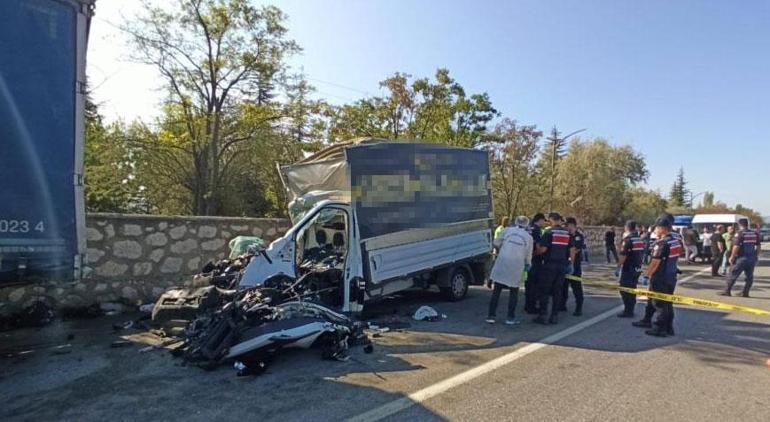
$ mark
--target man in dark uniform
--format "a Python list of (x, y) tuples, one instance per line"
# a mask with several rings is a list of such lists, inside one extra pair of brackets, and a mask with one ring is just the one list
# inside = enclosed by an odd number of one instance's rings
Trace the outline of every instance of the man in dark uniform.
[(732, 245), (732, 249), (729, 261), (731, 265), (731, 270), (727, 282), (726, 291), (719, 293), (722, 295), (731, 296), (731, 290), (741, 273), (745, 273), (746, 278), (742, 294), (743, 297), (749, 297), (749, 291), (753, 283), (753, 275), (760, 248), (760, 241), (758, 232), (749, 228), (747, 219), (742, 217), (739, 221), (740, 228), (733, 240)]
[[(619, 279), (619, 283), (621, 287), (636, 288), (641, 271), (645, 250), (645, 246), (644, 242), (636, 231), (636, 221), (630, 220), (625, 223), (625, 231), (621, 243), (619, 262), (615, 274)], [(616, 316), (623, 318), (630, 318), (634, 316), (634, 310), (636, 302), (636, 295), (621, 291), (620, 293), (624, 306), (624, 310)]]
[[(546, 230), (537, 246), (537, 250), (543, 257), (543, 263), (538, 275), (537, 284), (539, 292), (539, 316), (533, 321), (542, 324), (554, 324), (558, 323), (557, 315), (566, 273), (570, 274), (574, 271), (571, 262), (575, 262), (576, 249), (573, 238), (567, 230), (561, 226), (562, 218), (558, 213), (552, 212), (549, 216), (551, 227)], [(550, 316), (546, 322), (549, 299), (553, 295), (553, 304), (551, 308)]]
[(605, 233), (604, 237), (605, 245), (605, 250), (607, 262), (608, 264), (611, 263), (610, 256), (614, 257), (616, 264), (618, 261), (618, 256), (615, 243), (615, 234), (614, 227), (610, 227)]
[(533, 239), (533, 253), (531, 265), (525, 281), (525, 312), (532, 314), (540, 314), (537, 306), (539, 292), (537, 290), (536, 284), (538, 273), (542, 266), (543, 261), (543, 257), (538, 254), (538, 244), (542, 236), (542, 226), (545, 222), (545, 217), (543, 213), (538, 213), (533, 216), (529, 230), (529, 232)]
[[(574, 246), (576, 250), (575, 257), (573, 263), (573, 275), (577, 277), (582, 277), (582, 252), (585, 248), (585, 234), (577, 228), (577, 220), (573, 217), (567, 217), (565, 220), (567, 229), (573, 238)], [(563, 284), (562, 295), (560, 304), (558, 308), (559, 311), (567, 311), (566, 304), (568, 300), (570, 286), (572, 287), (572, 291), (575, 298), (575, 307), (574, 316), (581, 316), (584, 296), (582, 283), (570, 280), (566, 280)]]
[[(671, 230), (674, 218), (669, 214), (663, 214), (656, 220), (656, 233), (658, 238), (653, 245), (651, 256), (651, 262), (646, 269), (645, 278), (650, 279), (650, 291), (673, 294), (676, 286), (678, 269), (677, 265), (679, 257), (683, 249), (683, 244), (680, 237), (672, 235)], [(674, 314), (673, 303), (649, 298), (643, 319), (632, 324), (638, 327), (652, 328), (644, 332), (649, 335), (662, 337), (674, 335), (673, 324)], [(653, 325), (652, 318), (656, 311), (657, 315)]]

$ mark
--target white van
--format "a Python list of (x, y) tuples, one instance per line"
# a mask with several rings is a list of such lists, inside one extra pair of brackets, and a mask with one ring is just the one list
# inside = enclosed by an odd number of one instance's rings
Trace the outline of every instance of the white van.
[(712, 230), (719, 225), (729, 226), (732, 225), (737, 226), (739, 220), (743, 218), (749, 219), (746, 216), (738, 214), (698, 214), (693, 217), (691, 224), (698, 232), (702, 232), (704, 227), (708, 227)]

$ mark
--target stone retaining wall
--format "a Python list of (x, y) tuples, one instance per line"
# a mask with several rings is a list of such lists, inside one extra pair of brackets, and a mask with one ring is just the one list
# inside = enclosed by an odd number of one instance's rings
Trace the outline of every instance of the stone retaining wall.
[[(152, 302), (167, 288), (187, 283), (206, 261), (225, 257), (229, 253), (228, 241), (237, 235), (252, 235), (261, 237), (269, 242), (283, 234), (290, 226), (289, 220), (215, 217), (160, 216), (108, 214), (88, 214), (87, 219), (87, 251), (84, 262), (84, 279), (77, 282), (52, 281), (44, 283), (0, 287), (0, 315), (19, 311), (34, 302), (42, 300), (54, 307), (63, 308), (87, 306), (95, 303), (120, 302), (133, 305)], [(604, 255), (604, 234), (608, 227), (582, 227), (587, 239), (590, 254), (597, 257)]]
[(187, 282), (209, 260), (221, 259), (229, 253), (228, 241), (239, 235), (259, 236), (269, 242), (283, 234), (290, 226), (289, 220), (218, 217), (167, 216), (109, 214), (88, 214), (86, 221), (87, 250), (84, 259), (83, 280), (74, 283), (61, 281), (11, 286), (0, 288), (0, 314), (17, 311), (35, 301), (42, 300), (54, 307), (78, 307), (98, 303), (118, 301), (128, 304), (152, 302), (169, 287)]

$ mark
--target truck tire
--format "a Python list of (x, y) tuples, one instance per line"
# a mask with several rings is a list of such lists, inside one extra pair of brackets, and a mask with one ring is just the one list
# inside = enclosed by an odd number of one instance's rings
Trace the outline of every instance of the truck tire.
[(439, 287), (442, 293), (448, 301), (458, 301), (464, 298), (467, 293), (471, 278), (470, 274), (466, 268), (461, 266), (453, 267), (446, 271), (441, 276), (447, 277)]

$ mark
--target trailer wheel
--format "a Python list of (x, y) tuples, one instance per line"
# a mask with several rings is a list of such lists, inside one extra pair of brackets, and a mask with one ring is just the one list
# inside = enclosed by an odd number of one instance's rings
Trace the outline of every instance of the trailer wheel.
[(470, 276), (467, 270), (462, 267), (454, 267), (448, 272), (449, 276), (447, 285), (444, 287), (440, 287), (440, 290), (449, 301), (458, 301), (464, 298), (467, 293), (470, 282)]

